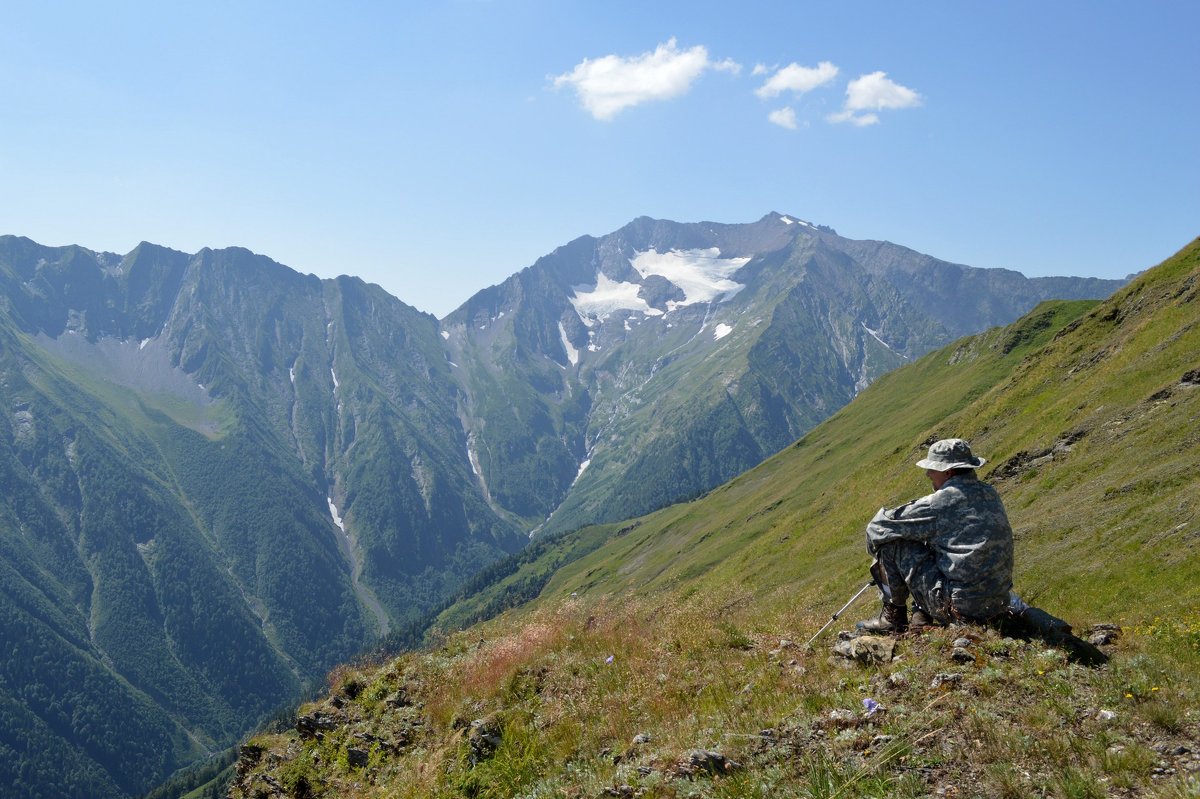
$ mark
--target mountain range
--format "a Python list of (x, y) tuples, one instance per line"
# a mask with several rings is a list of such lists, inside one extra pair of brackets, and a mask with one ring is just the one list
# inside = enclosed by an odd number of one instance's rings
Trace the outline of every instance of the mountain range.
[[(1200, 786), (1200, 603), (1194, 577), (1200, 560), (1200, 244), (1199, 239), (1104, 301), (1046, 301), (1014, 323), (957, 340), (883, 376), (824, 422), (758, 466), (699, 498), (638, 517), (546, 538), (482, 573), (462, 599), (442, 613), (422, 649), (333, 671), (325, 696), (297, 708), (287, 724), (248, 739), (229, 775), (232, 797), (620, 796), (807, 797), (1193, 797)], [(1002, 496), (1015, 538), (1014, 589), (1026, 600), (1065, 618), (1086, 641), (967, 623), (851, 641), (854, 620), (877, 615), (880, 597), (871, 587), (862, 530), (875, 511), (929, 492), (930, 482), (916, 464), (933, 440), (962, 435), (988, 462), (978, 471)]]
[(0, 639), (9, 649), (0, 660), (0, 784), (20, 795), (132, 796), (177, 768), (235, 740), (247, 727), (373, 641), (395, 635), (454, 593), (468, 577), (537, 536), (631, 516), (710, 490), (797, 439), (890, 370), (963, 335), (1013, 320), (1045, 298), (1106, 297), (1121, 281), (1038, 277), (948, 264), (885, 242), (852, 241), (791, 216), (774, 213), (746, 226), (639, 219), (606, 237), (576, 239), (439, 320), (354, 277), (320, 281), (238, 248), (186, 254), (144, 243), (124, 256), (0, 236), (0, 480)]

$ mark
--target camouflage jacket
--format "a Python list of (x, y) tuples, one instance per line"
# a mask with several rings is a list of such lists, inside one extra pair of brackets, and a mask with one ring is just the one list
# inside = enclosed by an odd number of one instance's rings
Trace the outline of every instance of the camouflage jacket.
[(952, 606), (958, 613), (975, 618), (986, 618), (1001, 612), (1007, 604), (1012, 585), (1013, 541), (1012, 531), (999, 495), (991, 485), (969, 476), (950, 477), (940, 490), (893, 509), (882, 508), (868, 525), (866, 531), (868, 552), (874, 556), (882, 544), (902, 540), (922, 544), (930, 548)]

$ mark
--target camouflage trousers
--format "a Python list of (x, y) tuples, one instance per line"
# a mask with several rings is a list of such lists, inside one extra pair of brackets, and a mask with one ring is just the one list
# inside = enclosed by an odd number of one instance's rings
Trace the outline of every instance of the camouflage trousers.
[(944, 576), (937, 566), (933, 552), (928, 546), (913, 542), (899, 540), (880, 545), (875, 555), (880, 568), (872, 570), (878, 579), (880, 570), (887, 586), (883, 589), (884, 599), (894, 605), (906, 605), (911, 595), (914, 608), (924, 609), (930, 616), (939, 621), (945, 623), (955, 620), (955, 615), (951, 608), (949, 596), (944, 585)]

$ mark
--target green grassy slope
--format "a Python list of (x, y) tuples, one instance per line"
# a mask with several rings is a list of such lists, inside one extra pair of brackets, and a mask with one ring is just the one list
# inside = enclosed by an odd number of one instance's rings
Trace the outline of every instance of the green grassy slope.
[[(298, 732), (257, 737), (244, 751), (233, 796), (248, 796), (273, 783), (309, 796), (981, 796), (1196, 796), (1200, 789), (1194, 743), (1200, 736), (1200, 595), (1190, 581), (1198, 565), (1196, 507), (1200, 472), (1200, 240), (1103, 303), (1046, 303), (1011, 326), (963, 340), (879, 380), (845, 409), (763, 465), (692, 503), (676, 506), (625, 525), (579, 531), (502, 570), (481, 596), (446, 611), (441, 626), (451, 630), (561, 563), (535, 602), (447, 638), (439, 649), (330, 675), (331, 697), (301, 709)], [(894, 660), (871, 666), (843, 664), (824, 649), (808, 650), (781, 639), (804, 642), (867, 578), (862, 528), (878, 506), (896, 504), (929, 490), (916, 462), (929, 440), (953, 435), (965, 436), (990, 462), (981, 473), (1001, 489), (1017, 534), (1016, 586), (1026, 597), (1084, 627), (1101, 620), (1122, 625), (1107, 666), (1089, 669), (1039, 641), (1016, 641), (979, 628), (951, 628), (897, 641)], [(847, 623), (876, 609), (866, 601), (847, 613)], [(867, 713), (864, 698), (880, 702), (883, 714)], [(950, 655), (964, 637), (966, 658)]]
[(835, 586), (853, 587), (863, 575), (862, 527), (876, 509), (928, 492), (924, 475), (912, 466), (930, 439), (960, 435), (991, 460), (981, 476), (996, 481), (1006, 500), (1017, 537), (1017, 589), (1026, 595), (1084, 619), (1124, 612), (1143, 617), (1194, 606), (1196, 593), (1187, 583), (1196, 563), (1194, 521), (1200, 438), (1200, 395), (1194, 370), (1200, 367), (1197, 295), (1200, 249), (1195, 244), (1089, 312), (1090, 302), (1046, 303), (1012, 326), (965, 339), (882, 378), (839, 413), (771, 461), (712, 492), (703, 501), (673, 507), (651, 516), (632, 534), (558, 572), (546, 594), (648, 592), (673, 586), (704, 590), (742, 581), (760, 595), (785, 587), (794, 597), (817, 601)]

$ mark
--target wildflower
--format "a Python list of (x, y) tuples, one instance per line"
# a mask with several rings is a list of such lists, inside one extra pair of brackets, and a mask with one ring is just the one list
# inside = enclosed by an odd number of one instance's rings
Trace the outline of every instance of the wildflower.
[(1160, 691), (1160, 688), (1158, 686), (1154, 686), (1151, 690), (1152, 692), (1156, 692)]
[(1130, 699), (1134, 698), (1133, 697), (1133, 694), (1128, 692), (1126, 693), (1125, 694), (1125, 698)]
[(606, 658), (605, 663), (608, 664), (612, 664), (614, 661), (615, 657), (614, 655), (610, 655)]
[(877, 701), (872, 698), (864, 698), (862, 701), (864, 707), (867, 715), (872, 715), (883, 707)]

